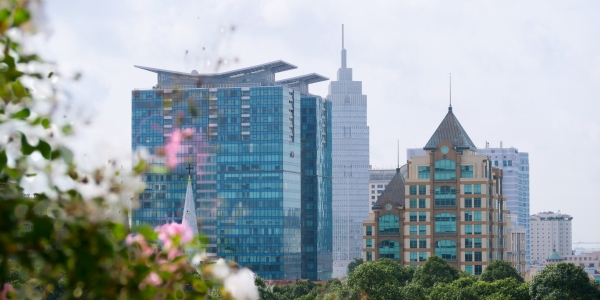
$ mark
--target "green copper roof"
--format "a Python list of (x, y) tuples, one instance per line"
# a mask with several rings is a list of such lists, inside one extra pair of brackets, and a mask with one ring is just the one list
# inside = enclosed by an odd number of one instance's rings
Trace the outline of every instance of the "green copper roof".
[(447, 115), (445, 117), (423, 149), (426, 150), (435, 150), (438, 144), (443, 141), (450, 141), (455, 148), (460, 149), (476, 149), (476, 147), (452, 111), (452, 107), (449, 107)]
[(551, 261), (552, 260), (556, 261), (557, 260), (562, 260), (562, 259), (559, 253), (554, 249), (553, 252), (550, 253), (547, 260)]

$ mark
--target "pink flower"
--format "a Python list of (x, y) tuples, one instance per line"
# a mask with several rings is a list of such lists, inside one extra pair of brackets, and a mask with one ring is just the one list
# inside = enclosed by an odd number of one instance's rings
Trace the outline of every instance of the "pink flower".
[(10, 298), (7, 298), (9, 292), (14, 293), (15, 291), (13, 287), (10, 283), (4, 283), (0, 292), (0, 300), (6, 300)]
[(163, 244), (166, 249), (170, 249), (173, 245), (173, 241), (172, 241), (174, 237), (179, 236), (181, 244), (186, 244), (190, 242), (193, 238), (193, 233), (190, 227), (186, 224), (173, 223), (169, 223), (162, 226), (156, 229), (158, 233), (158, 238)]
[(159, 286), (161, 283), (162, 285), (162, 280), (159, 275), (155, 272), (151, 272), (144, 280), (144, 282), (150, 285), (157, 286)]
[(181, 144), (182, 140), (192, 135), (193, 131), (189, 128), (183, 130), (183, 132), (176, 128), (171, 134), (169, 141), (165, 147), (165, 153), (167, 160), (167, 166), (172, 169), (176, 167), (178, 163), (177, 158), (177, 154), (181, 148)]

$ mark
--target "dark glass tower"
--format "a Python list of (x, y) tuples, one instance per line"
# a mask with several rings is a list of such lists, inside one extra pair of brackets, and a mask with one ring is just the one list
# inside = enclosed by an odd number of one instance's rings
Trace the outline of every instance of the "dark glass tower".
[[(314, 130), (315, 137), (306, 131), (308, 139), (321, 144), (309, 147), (315, 159), (304, 159), (302, 119), (303, 96), (308, 95), (308, 84), (328, 79), (316, 73), (280, 81), (275, 81), (275, 73), (296, 68), (282, 60), (261, 65), (217, 74), (184, 73), (144, 67), (138, 67), (158, 74), (158, 84), (151, 89), (132, 91), (132, 148), (147, 147), (151, 153), (158, 153), (176, 130), (190, 129), (194, 134), (183, 142), (178, 155), (179, 163), (172, 173), (164, 174), (149, 172), (143, 176), (148, 188), (139, 197), (141, 207), (133, 213), (133, 227), (148, 224), (155, 226), (170, 222), (180, 222), (189, 164), (195, 168), (192, 178), (195, 184), (196, 214), (200, 222), (201, 230), (209, 239), (208, 252), (248, 267), (265, 279), (329, 279), (331, 266), (319, 267), (321, 249), (331, 245), (331, 226), (327, 236), (327, 224), (331, 224), (331, 181), (323, 183), (331, 172), (331, 149), (320, 141), (330, 139), (327, 127), (329, 123), (326, 103), (316, 96), (306, 108), (315, 108), (314, 118), (321, 118), (311, 124), (321, 128)], [(315, 168), (314, 180), (302, 181), (305, 162)], [(313, 198), (302, 198), (303, 192), (315, 189)], [(304, 253), (308, 262), (314, 257), (316, 264), (304, 264), (302, 260)], [(162, 159), (156, 159), (150, 164), (159, 166), (165, 163)], [(319, 255), (312, 255), (315, 248)], [(303, 222), (304, 218), (315, 222)]]

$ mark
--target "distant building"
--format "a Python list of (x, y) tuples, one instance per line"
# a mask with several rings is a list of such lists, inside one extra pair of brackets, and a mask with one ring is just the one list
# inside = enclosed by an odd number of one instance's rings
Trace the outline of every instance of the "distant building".
[(477, 275), (481, 274), (490, 261), (506, 259), (505, 237), (506, 231), (505, 225), (506, 220), (505, 199), (502, 193), (503, 171), (492, 166), (492, 162), (489, 157), (477, 154), (475, 146), (449, 106), (447, 114), (424, 148), (425, 155), (411, 157), (408, 161), (406, 174), (402, 175), (400, 169), (376, 202), (368, 220), (364, 222), (364, 260), (370, 261), (382, 258), (390, 258), (405, 266), (418, 267), (430, 256), (435, 254), (459, 269)]
[[(200, 231), (208, 237), (207, 254), (221, 257), (247, 267), (264, 279), (329, 279), (332, 273), (331, 202), (331, 103), (308, 92), (308, 85), (329, 79), (315, 73), (282, 80), (275, 80), (276, 73), (297, 68), (283, 60), (215, 74), (186, 73), (147, 67), (137, 67), (157, 74), (157, 83), (152, 88), (132, 91), (132, 148), (145, 147), (154, 155), (165, 151), (165, 145), (179, 129), (193, 133), (190, 137), (181, 141), (181, 148), (177, 155), (180, 162), (171, 173), (165, 174), (152, 168), (142, 176), (147, 188), (139, 196), (140, 208), (132, 212), (133, 230), (142, 225), (158, 226), (170, 222), (181, 222), (188, 175), (190, 169), (197, 217), (200, 222)], [(149, 161), (151, 166), (165, 166), (165, 159), (159, 158)]]
[(383, 191), (388, 185), (396, 173), (396, 169), (369, 169), (369, 197), (368, 201), (369, 205), (369, 213), (373, 212), (372, 211), (372, 207), (375, 203)]
[(352, 80), (352, 68), (348, 68), (346, 62), (346, 50), (343, 43), (343, 26), (342, 28), (342, 48), (341, 67), (337, 72), (337, 81), (330, 81), (328, 100), (332, 102), (333, 150), (332, 158), (333, 164), (333, 262), (333, 277), (344, 277), (347, 273), (347, 266), (355, 258), (361, 258), (362, 221), (368, 218), (369, 204), (364, 200), (368, 198), (369, 164), (369, 129), (367, 125), (367, 96), (362, 93), (362, 82)]
[(547, 263), (547, 258), (554, 250), (564, 257), (571, 254), (572, 248), (572, 216), (558, 212), (556, 213), (550, 211), (536, 214), (530, 216), (530, 227), (531, 263), (539, 265)]
[(517, 226), (517, 215), (510, 213), (512, 214), (507, 214), (506, 223), (506, 256), (505, 260), (511, 263), (512, 266), (523, 276), (525, 276), (527, 271), (526, 250), (527, 239), (526, 234), (527, 230), (525, 228)]

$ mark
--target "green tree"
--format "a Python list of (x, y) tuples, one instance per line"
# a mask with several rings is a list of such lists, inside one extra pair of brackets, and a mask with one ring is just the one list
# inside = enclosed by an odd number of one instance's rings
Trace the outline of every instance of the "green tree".
[(401, 266), (397, 263), (389, 259), (380, 259), (380, 260), (360, 265), (354, 271), (348, 278), (347, 283), (352, 290), (355, 296), (365, 296), (369, 299), (396, 299), (401, 296), (401, 288), (411, 281), (413, 272), (411, 268)]
[(355, 258), (354, 260), (349, 263), (347, 267), (348, 275), (349, 275), (354, 271), (356, 267), (364, 263), (362, 258)]
[(402, 290), (401, 294), (403, 299), (418, 300), (426, 300), (427, 298), (427, 291), (422, 287), (418, 285), (411, 283), (402, 288)]
[(263, 279), (255, 275), (255, 284), (258, 289), (259, 293), (259, 299), (262, 300), (278, 300), (279, 298), (275, 295), (270, 287), (266, 285), (266, 284)]
[(529, 284), (524, 282), (520, 282), (516, 279), (511, 277), (490, 282), (480, 280), (472, 285), (472, 288), (481, 299), (502, 299), (523, 300), (527, 300), (531, 299), (529, 292)]
[(514, 278), (519, 284), (525, 281), (520, 275), (516, 269), (509, 263), (505, 261), (499, 260), (495, 260), (487, 265), (484, 271), (480, 276), (480, 280), (490, 282), (503, 279), (510, 278)]
[(445, 260), (435, 255), (431, 255), (421, 267), (417, 268), (414, 274), (413, 278), (413, 282), (425, 288), (433, 287), (435, 283), (449, 283), (459, 278), (460, 274), (458, 270), (452, 266)]
[(590, 280), (587, 273), (582, 268), (571, 263), (558, 263), (546, 266), (538, 275), (534, 277), (531, 283), (530, 290), (531, 299), (535, 300), (548, 299), (600, 299), (600, 291), (598, 283)]

